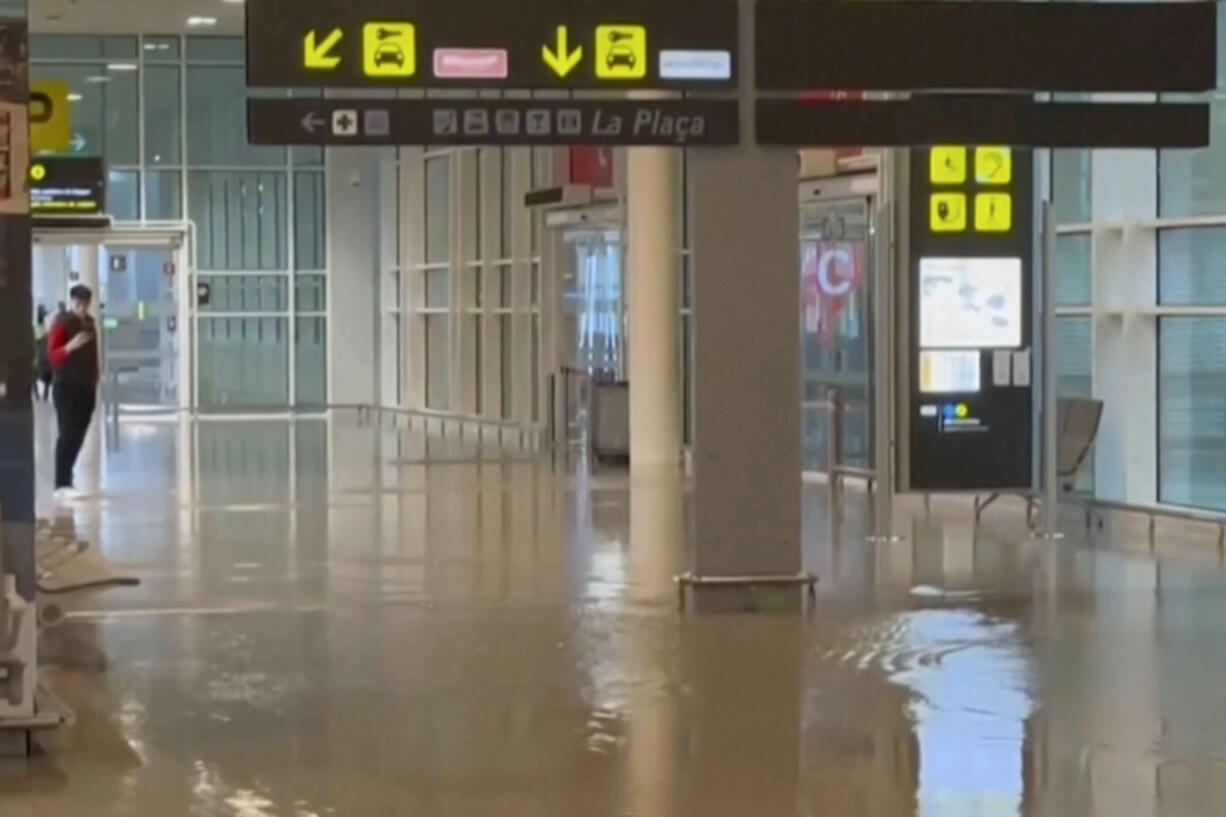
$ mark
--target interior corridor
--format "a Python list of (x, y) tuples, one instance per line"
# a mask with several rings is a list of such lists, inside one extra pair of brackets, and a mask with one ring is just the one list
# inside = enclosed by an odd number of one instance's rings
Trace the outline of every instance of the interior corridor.
[[(327, 420), (120, 422), (99, 436), (80, 467), (94, 470), (96, 495), (54, 523), (89, 540), (143, 584), (89, 597), (43, 640), (44, 678), (78, 713), (67, 744), (0, 777), (0, 812), (6, 817), (428, 815), (447, 817), (594, 815), (1206, 815), (1226, 798), (1225, 582), (1212, 546), (1164, 542), (1152, 553), (1118, 528), (1097, 542), (1029, 542), (1017, 511), (997, 508), (977, 534), (963, 505), (900, 511), (906, 542), (870, 544), (863, 535), (864, 495), (848, 489), (845, 521), (831, 521), (822, 484), (805, 487), (805, 563), (822, 578), (809, 616), (681, 616), (672, 577), (686, 565), (686, 496), (681, 483), (562, 468), (517, 454), (367, 425), (341, 413)], [(40, 470), (47, 461), (49, 415), (40, 417)]]

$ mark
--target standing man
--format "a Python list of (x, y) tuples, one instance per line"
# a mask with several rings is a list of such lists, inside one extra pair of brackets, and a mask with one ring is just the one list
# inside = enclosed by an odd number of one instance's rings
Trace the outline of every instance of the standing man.
[(88, 311), (93, 297), (92, 291), (84, 285), (75, 285), (70, 291), (70, 308), (56, 319), (49, 334), (48, 354), (53, 372), (53, 394), (58, 424), (58, 435), (55, 454), (55, 494), (58, 501), (70, 500), (78, 495), (73, 487), (73, 470), (95, 411), (99, 373), (99, 364), (96, 325)]

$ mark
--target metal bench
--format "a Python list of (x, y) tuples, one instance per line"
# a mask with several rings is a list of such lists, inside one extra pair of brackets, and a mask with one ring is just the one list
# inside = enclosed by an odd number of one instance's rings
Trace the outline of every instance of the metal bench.
[[(1104, 403), (1100, 400), (1081, 398), (1060, 398), (1057, 403), (1057, 474), (1063, 482), (1062, 487), (1065, 492), (1072, 491), (1072, 480), (1083, 465), (1093, 447), (1100, 426)], [(982, 501), (976, 495), (974, 511), (976, 523), (980, 520), (984, 510), (1005, 494), (996, 491)], [(1033, 525), (1038, 504), (1036, 497), (1031, 494), (1024, 494), (1027, 504), (1027, 523)]]
[(88, 543), (77, 539), (70, 531), (59, 530), (52, 522), (39, 519), (35, 543), (35, 559), (37, 571), (37, 620), (42, 627), (54, 626), (63, 622), (71, 605), (86, 594), (113, 587), (136, 586), (140, 583), (137, 577), (120, 573)]

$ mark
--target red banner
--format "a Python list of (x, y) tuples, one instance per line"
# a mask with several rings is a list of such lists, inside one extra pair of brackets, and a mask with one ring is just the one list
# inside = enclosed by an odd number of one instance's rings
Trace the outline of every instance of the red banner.
[(607, 147), (574, 146), (570, 148), (570, 183), (575, 184), (589, 185), (595, 188), (609, 188), (614, 186), (613, 148)]

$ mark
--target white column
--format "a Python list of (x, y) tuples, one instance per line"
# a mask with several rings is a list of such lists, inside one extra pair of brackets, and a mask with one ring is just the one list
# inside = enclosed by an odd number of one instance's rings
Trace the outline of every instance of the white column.
[[(98, 244), (75, 245), (72, 269), (79, 275), (77, 282), (69, 281), (69, 287), (79, 283), (87, 287), (94, 293), (89, 311), (97, 324), (99, 341), (98, 346), (100, 375), (103, 380), (103, 390), (99, 393), (99, 397), (107, 396), (105, 389), (106, 368), (105, 351), (105, 331), (102, 326), (101, 309), (106, 296), (100, 285), (99, 262), (102, 249)], [(80, 453), (75, 471), (75, 486), (89, 495), (99, 494), (102, 487), (102, 433), (106, 408), (100, 400)], [(114, 401), (115, 395), (109, 395)]]
[[(98, 321), (100, 313), (100, 307), (104, 294), (100, 291), (99, 268), (99, 257), (102, 249), (97, 245), (90, 244), (86, 245), (77, 245), (73, 247), (70, 272), (76, 272), (78, 276), (76, 281), (69, 280), (68, 284), (69, 288), (76, 284), (82, 284), (90, 288), (94, 295), (90, 310), (91, 315)], [(68, 300), (65, 293), (64, 300)]]
[(378, 334), (377, 289), (380, 273), (380, 231), (394, 229), (394, 213), (381, 212), (379, 175), (382, 149), (344, 147), (328, 149), (326, 174), (327, 206), (328, 323), (327, 400), (332, 405), (371, 405), (375, 399), (377, 370), (376, 345)]
[(1155, 218), (1157, 211), (1157, 152), (1152, 150), (1096, 150), (1092, 159), (1092, 196), (1093, 220), (1097, 225), (1092, 234), (1094, 395), (1105, 402), (1103, 416), (1095, 448), (1095, 492), (1098, 497), (1136, 503), (1149, 504), (1157, 500), (1157, 319), (1151, 311), (1156, 293), (1157, 244), (1155, 230), (1136, 224)]
[(681, 152), (677, 149), (646, 147), (629, 149), (627, 227), (628, 376), (630, 383), (630, 446), (632, 467), (675, 466), (681, 454), (681, 411), (682, 389), (679, 350), (680, 317), (679, 312), (679, 184)]

